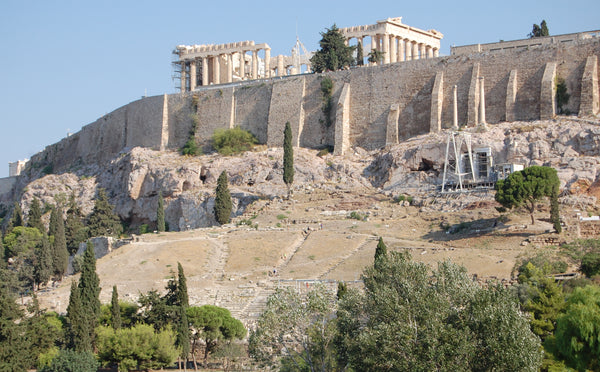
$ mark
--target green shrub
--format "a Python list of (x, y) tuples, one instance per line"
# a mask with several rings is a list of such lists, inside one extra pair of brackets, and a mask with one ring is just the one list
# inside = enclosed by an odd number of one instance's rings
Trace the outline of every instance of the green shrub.
[(333, 101), (332, 97), (333, 87), (333, 81), (327, 75), (321, 81), (320, 85), (322, 94), (322, 111), (325, 116), (325, 123), (327, 127), (331, 126), (333, 122), (332, 123), (331, 115), (333, 108)]
[(201, 155), (202, 153), (201, 149), (196, 142), (195, 138), (190, 138), (181, 150), (182, 155), (194, 156)]
[(590, 278), (595, 275), (600, 274), (600, 252), (592, 252), (584, 255), (581, 261), (580, 270), (586, 277)]
[(146, 234), (150, 232), (150, 230), (148, 224), (143, 224), (139, 226), (139, 234)]
[(41, 172), (46, 175), (52, 174), (53, 172), (53, 164), (48, 164), (43, 168)]
[(366, 216), (363, 215), (356, 211), (352, 211), (349, 216), (348, 218), (357, 220), (361, 221), (366, 220)]
[(225, 156), (239, 153), (251, 150), (258, 141), (254, 135), (248, 131), (237, 127), (230, 129), (218, 129), (214, 132), (212, 140), (213, 146), (217, 152)]
[(93, 353), (89, 352), (78, 352), (70, 350), (61, 350), (48, 366), (41, 368), (40, 372), (96, 372), (100, 365)]
[(287, 218), (287, 216), (283, 214), (279, 214), (278, 216), (277, 214), (277, 219), (279, 220), (283, 220)]

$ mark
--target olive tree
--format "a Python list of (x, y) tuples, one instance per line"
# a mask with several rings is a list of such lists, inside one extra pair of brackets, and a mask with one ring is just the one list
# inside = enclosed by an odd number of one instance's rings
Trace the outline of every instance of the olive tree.
[(300, 293), (292, 288), (281, 288), (268, 298), (266, 309), (259, 318), (257, 329), (251, 333), (249, 341), (249, 353), (262, 365), (279, 366), (280, 370), (309, 371), (324, 370), (331, 371), (336, 370), (336, 361), (334, 347), (336, 332), (334, 312), (336, 300), (335, 294), (320, 285), (315, 285), (306, 293)]

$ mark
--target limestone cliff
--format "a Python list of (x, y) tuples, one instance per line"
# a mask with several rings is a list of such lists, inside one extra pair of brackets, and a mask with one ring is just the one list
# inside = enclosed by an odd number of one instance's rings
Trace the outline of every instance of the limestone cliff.
[[(241, 215), (249, 204), (260, 198), (282, 198), (288, 193), (282, 179), (282, 148), (265, 149), (232, 157), (224, 157), (214, 154), (197, 157), (185, 157), (171, 151), (158, 151), (137, 147), (119, 155), (104, 167), (89, 167), (73, 173), (51, 174), (32, 181), (24, 188), (20, 200), (25, 213), (34, 195), (46, 203), (53, 203), (56, 198), (64, 200), (74, 192), (84, 213), (89, 214), (93, 206), (93, 197), (98, 187), (106, 188), (111, 201), (116, 207), (116, 212), (133, 227), (145, 223), (152, 226), (155, 221), (158, 193), (162, 191), (166, 204), (166, 219), (172, 231), (216, 225), (212, 212), (217, 177), (223, 169), (228, 172), (235, 216)], [(295, 148), (295, 188), (318, 188), (359, 193), (366, 188), (375, 188), (389, 195), (408, 194), (424, 201), (441, 183), (447, 134), (435, 133), (416, 137), (397, 145), (370, 152), (357, 148), (345, 156), (317, 156), (317, 150)], [(491, 147), (495, 163), (510, 162), (525, 165), (547, 165), (558, 169), (563, 198), (573, 195), (589, 194), (588, 203), (595, 203), (600, 183), (600, 122), (570, 118), (561, 118), (556, 120), (521, 123), (506, 123), (490, 126), (484, 132), (472, 132), (473, 147)]]

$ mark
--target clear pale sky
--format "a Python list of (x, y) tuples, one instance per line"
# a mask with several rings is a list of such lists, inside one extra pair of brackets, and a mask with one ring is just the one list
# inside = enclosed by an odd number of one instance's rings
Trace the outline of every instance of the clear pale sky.
[(373, 24), (382, 19), (401, 16), (405, 24), (423, 29), (435, 29), (444, 33), (440, 55), (448, 55), (450, 46), (525, 38), (534, 24), (546, 19), (551, 35), (600, 29), (600, 0), (494, 1), (421, 1), (417, 0), (347, 1), (200, 1), (130, 1), (126, 0), (74, 1), (0, 0), (0, 125), (2, 142), (0, 148), (0, 177), (8, 177), (8, 162), (27, 158), (101, 116), (145, 95), (150, 96), (177, 92), (172, 77), (172, 50), (179, 44), (217, 44), (248, 40), (271, 45), (271, 55), (290, 54), (297, 35), (309, 51), (317, 50), (320, 33), (335, 23), (340, 27)]

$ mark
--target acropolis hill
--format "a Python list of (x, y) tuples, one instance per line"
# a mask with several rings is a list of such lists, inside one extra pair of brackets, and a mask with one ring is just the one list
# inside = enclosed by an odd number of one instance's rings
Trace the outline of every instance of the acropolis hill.
[[(244, 80), (233, 83), (194, 86), (194, 91), (185, 91), (191, 81), (185, 80), (182, 93), (144, 98), (128, 104), (100, 118), (77, 133), (47, 148), (29, 161), (39, 167), (51, 164), (55, 172), (68, 170), (75, 164), (100, 164), (114, 158), (121, 150), (138, 146), (161, 150), (178, 150), (186, 142), (193, 123), (189, 115), (196, 114), (199, 122), (195, 138), (201, 143), (207, 142), (216, 128), (230, 128), (238, 126), (253, 133), (262, 144), (281, 147), (284, 124), (290, 121), (296, 146), (311, 148), (333, 146), (336, 154), (341, 155), (354, 146), (375, 149), (421, 134), (459, 126), (472, 127), (484, 122), (490, 124), (553, 118), (556, 112), (555, 96), (557, 79), (564, 79), (570, 98), (566, 110), (581, 117), (598, 115), (600, 103), (598, 87), (598, 56), (600, 52), (600, 38), (597, 33), (584, 33), (453, 48), (452, 56), (438, 57), (433, 41), (439, 42), (440, 32), (415, 30), (410, 27), (400, 28), (394, 18), (391, 23), (347, 28), (348, 38), (355, 38), (378, 26), (373, 45), (380, 45), (385, 57), (383, 64), (321, 74), (273, 76), (270, 69), (263, 69), (264, 78), (255, 79), (258, 60), (249, 61), (248, 74), (242, 73)], [(323, 99), (320, 84), (326, 76), (333, 81), (333, 100), (332, 125), (327, 127), (322, 107)], [(201, 65), (205, 63), (212, 67), (197, 75), (229, 76), (235, 72), (219, 68), (214, 57), (209, 64), (205, 46), (194, 61)], [(428, 37), (432, 43), (406, 41), (395, 35), (386, 33), (397, 28), (420, 37)], [(232, 54), (222, 55), (219, 46), (212, 46), (219, 59), (232, 61)], [(242, 43), (235, 50), (250, 50), (253, 46)]]
[[(150, 289), (162, 289), (171, 267), (180, 261), (188, 274), (193, 304), (213, 303), (228, 307), (240, 319), (255, 319), (273, 287), (294, 279), (312, 281), (358, 280), (361, 269), (371, 262), (378, 236), (382, 236), (392, 249), (406, 249), (430, 264), (449, 257), (467, 266), (470, 273), (510, 281), (512, 268), (522, 254), (563, 238), (597, 236), (600, 225), (576, 222), (574, 210), (598, 212), (597, 201), (590, 190), (600, 197), (600, 145), (598, 67), (600, 40), (597, 31), (496, 43), (453, 47), (450, 56), (439, 56), (440, 31), (411, 28), (395, 17), (372, 25), (339, 28), (351, 44), (359, 40), (366, 50), (377, 47), (385, 54), (380, 64), (312, 75), (305, 55), (271, 56), (268, 44), (248, 41), (217, 45), (176, 46), (180, 93), (144, 98), (121, 107), (39, 153), (26, 164), (21, 177), (14, 177), (12, 198), (19, 201), (26, 213), (33, 196), (52, 204), (59, 196), (74, 193), (84, 214), (90, 213), (97, 187), (105, 187), (117, 214), (134, 230), (142, 224), (155, 225), (159, 190), (163, 193), (169, 233), (135, 236), (132, 243), (99, 260), (103, 302), (108, 301), (108, 288), (119, 283), (119, 291), (129, 300)], [(474, 134), (474, 144), (489, 146), (496, 163), (511, 162), (527, 165), (549, 165), (557, 168), (561, 182), (561, 212), (568, 222), (561, 237), (546, 233), (552, 226), (543, 220), (527, 228), (528, 219), (515, 213), (500, 223), (491, 191), (455, 196), (436, 193), (444, 163), (447, 132), (457, 129)], [(207, 144), (216, 129), (238, 127), (251, 131), (263, 145), (258, 150), (227, 158), (213, 153), (197, 157), (181, 156), (178, 151), (188, 139), (195, 121), (197, 142)], [(212, 212), (217, 176), (226, 170), (234, 206), (234, 224), (218, 227)], [(287, 199), (281, 175), (283, 131), (286, 121), (293, 127), (295, 180), (293, 198)], [(55, 291), (40, 295), (52, 309), (65, 310), (69, 290), (66, 284)], [(333, 81), (331, 126), (323, 112), (322, 80)], [(571, 99), (562, 109), (572, 115), (556, 115), (556, 85), (563, 80)], [(334, 147), (334, 155), (317, 156), (317, 148)], [(411, 197), (413, 203), (395, 201), (396, 196)], [(467, 223), (470, 227), (452, 234), (447, 233)], [(348, 217), (352, 211), (365, 218), (360, 221)], [(536, 218), (547, 217), (547, 211), (538, 211)]]

